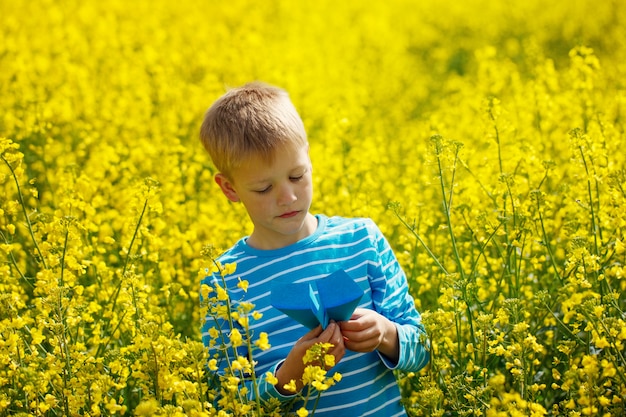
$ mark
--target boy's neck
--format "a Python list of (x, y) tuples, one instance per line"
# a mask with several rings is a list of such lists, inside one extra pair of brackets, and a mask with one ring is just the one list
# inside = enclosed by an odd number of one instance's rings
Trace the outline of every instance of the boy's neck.
[(307, 214), (301, 228), (296, 233), (288, 235), (265, 233), (255, 228), (255, 229), (246, 241), (248, 245), (256, 249), (263, 250), (276, 250), (294, 244), (311, 235), (317, 230), (318, 225), (318, 221), (316, 217), (310, 213)]

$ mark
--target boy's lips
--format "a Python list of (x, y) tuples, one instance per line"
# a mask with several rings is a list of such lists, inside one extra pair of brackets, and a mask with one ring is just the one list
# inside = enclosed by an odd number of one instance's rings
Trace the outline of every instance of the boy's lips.
[(283, 214), (278, 217), (283, 218), (288, 218), (296, 216), (299, 212), (300, 211), (292, 211)]

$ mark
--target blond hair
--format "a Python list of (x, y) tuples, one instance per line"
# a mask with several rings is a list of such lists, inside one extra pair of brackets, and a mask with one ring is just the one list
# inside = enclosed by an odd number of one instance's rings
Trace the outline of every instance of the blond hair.
[(285, 90), (260, 82), (251, 82), (240, 87), (231, 89), (217, 100), (206, 112), (200, 131), (200, 139), (217, 169), (226, 175), (239, 166), (250, 156), (259, 156), (271, 163), (276, 149), (284, 145), (307, 145), (307, 137), (302, 120)]

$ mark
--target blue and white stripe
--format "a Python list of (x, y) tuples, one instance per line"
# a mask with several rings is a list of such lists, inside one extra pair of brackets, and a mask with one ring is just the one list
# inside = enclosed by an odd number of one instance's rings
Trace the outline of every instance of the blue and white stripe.
[[(231, 300), (244, 300), (255, 304), (255, 310), (263, 314), (262, 320), (250, 322), (250, 329), (256, 336), (261, 332), (268, 332), (271, 349), (264, 351), (255, 351), (253, 355), (262, 398), (275, 397), (289, 401), (291, 397), (283, 396), (270, 384), (265, 381), (264, 373), (273, 370), (286, 356), (296, 341), (309, 330), (270, 305), (270, 284), (272, 280), (285, 277), (298, 283), (321, 278), (343, 268), (365, 291), (359, 307), (375, 310), (397, 324), (401, 356), (396, 364), (377, 352), (363, 353), (347, 351), (344, 357), (329, 373), (340, 372), (343, 379), (321, 395), (315, 416), (366, 416), (371, 415), (402, 416), (406, 414), (400, 402), (400, 392), (392, 370), (417, 371), (427, 364), (429, 356), (424, 342), (424, 330), (413, 300), (409, 293), (405, 275), (387, 241), (373, 221), (361, 218), (350, 219), (317, 215), (318, 227), (312, 235), (292, 245), (276, 250), (258, 250), (248, 246), (244, 237), (218, 259), (222, 264), (237, 263), (236, 273), (225, 277)], [(208, 347), (208, 330), (214, 323), (209, 319), (203, 329), (203, 340)], [(238, 279), (249, 281), (247, 293), (237, 287)], [(216, 278), (221, 283), (221, 277), (208, 276), (202, 282), (212, 285)], [(247, 351), (239, 349), (239, 354), (247, 355)], [(301, 405), (296, 403), (295, 410)]]

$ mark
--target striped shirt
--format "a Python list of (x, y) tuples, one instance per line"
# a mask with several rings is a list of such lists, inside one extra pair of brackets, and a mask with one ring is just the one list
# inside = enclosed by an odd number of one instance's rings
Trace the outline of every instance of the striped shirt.
[[(405, 416), (398, 385), (392, 370), (416, 371), (425, 366), (429, 358), (424, 330), (413, 299), (409, 293), (406, 278), (389, 244), (373, 221), (361, 218), (350, 219), (317, 215), (318, 227), (313, 234), (292, 245), (274, 250), (257, 250), (246, 244), (244, 237), (218, 259), (222, 265), (236, 263), (236, 271), (224, 278), (231, 300), (244, 300), (255, 305), (254, 310), (264, 314), (260, 320), (251, 320), (250, 329), (253, 334), (268, 333), (271, 348), (265, 351), (255, 350), (253, 354), (260, 396), (264, 398), (274, 397), (286, 402), (293, 398), (281, 394), (264, 378), (267, 371), (274, 372), (296, 341), (309, 330), (270, 305), (270, 284), (272, 280), (285, 277), (294, 282), (304, 282), (322, 278), (342, 268), (365, 291), (358, 307), (375, 310), (395, 323), (398, 331), (399, 345), (399, 358), (396, 364), (378, 352), (360, 353), (347, 350), (340, 362), (328, 372), (328, 376), (338, 371), (342, 376), (341, 381), (322, 393), (315, 411), (315, 416)], [(203, 329), (203, 341), (209, 347), (209, 330), (215, 324), (208, 317)], [(222, 280), (219, 276), (208, 276), (202, 282), (211, 285)], [(249, 285), (246, 292), (236, 286), (240, 279), (248, 281)], [(292, 410), (297, 410), (302, 404), (295, 402)], [(244, 356), (248, 353), (240, 348), (237, 353)], [(209, 348), (211, 355), (216, 351)], [(309, 408), (315, 401), (309, 401)]]

